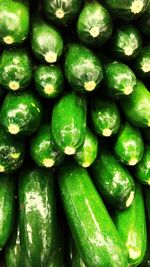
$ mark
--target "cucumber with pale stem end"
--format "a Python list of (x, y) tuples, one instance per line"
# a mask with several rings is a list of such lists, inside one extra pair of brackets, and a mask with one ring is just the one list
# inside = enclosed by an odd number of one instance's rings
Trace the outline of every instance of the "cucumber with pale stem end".
[(144, 79), (145, 78), (150, 78), (150, 46), (145, 46), (147, 47), (143, 47), (140, 53), (136, 59), (134, 69), (135, 67), (135, 70), (139, 76), (140, 77)]
[(145, 143), (145, 147), (143, 156), (141, 160), (135, 167), (134, 171), (135, 175), (140, 183), (148, 185), (150, 185), (150, 145), (146, 144)]

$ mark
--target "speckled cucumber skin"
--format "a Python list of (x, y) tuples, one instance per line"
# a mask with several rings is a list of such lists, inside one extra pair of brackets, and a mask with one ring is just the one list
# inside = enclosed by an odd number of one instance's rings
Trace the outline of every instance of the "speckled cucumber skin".
[(117, 267), (127, 267), (127, 263), (126, 252), (125, 248), (119, 238), (118, 234), (106, 209), (91, 180), (89, 175), (85, 168), (75, 165), (68, 160), (60, 167), (58, 167), (58, 180), (61, 197), (70, 228), (77, 248), (84, 262), (87, 267), (104, 267), (108, 266)]
[(128, 264), (131, 266), (137, 266), (141, 263), (146, 251), (147, 235), (146, 225), (145, 210), (143, 196), (142, 189), (140, 185), (136, 183), (135, 197), (131, 206), (127, 209), (123, 211), (116, 211), (114, 214), (114, 222), (120, 236), (122, 240), (126, 246), (128, 251)]
[(145, 78), (149, 78), (150, 76), (150, 44), (149, 46), (143, 47), (140, 53), (136, 59), (135, 64), (135, 70), (137, 73), (137, 74), (139, 77), (144, 79)]
[(138, 180), (141, 184), (150, 185), (150, 145), (146, 144), (145, 143), (144, 153), (142, 158), (140, 162), (136, 165), (134, 170), (135, 174), (135, 176), (136, 176)]

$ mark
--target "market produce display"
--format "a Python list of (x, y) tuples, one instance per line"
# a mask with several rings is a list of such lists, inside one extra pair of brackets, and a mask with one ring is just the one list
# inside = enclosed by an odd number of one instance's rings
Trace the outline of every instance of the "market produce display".
[(36, 0), (0, 0), (0, 267), (139, 267), (150, 267), (150, 83), (150, 0)]

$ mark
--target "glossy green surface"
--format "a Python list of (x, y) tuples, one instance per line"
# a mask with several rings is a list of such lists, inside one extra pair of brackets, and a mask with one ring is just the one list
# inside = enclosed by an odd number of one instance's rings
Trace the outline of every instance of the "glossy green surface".
[(135, 87), (134, 88), (134, 92), (129, 96), (125, 98), (121, 101), (121, 106), (126, 116), (128, 121), (130, 122), (135, 126), (143, 128), (146, 127), (150, 127), (150, 93), (142, 81), (137, 81), (137, 83)]
[(99, 60), (91, 50), (80, 44), (70, 44), (70, 45), (66, 53), (65, 60), (65, 74), (68, 81), (71, 87), (75, 90), (81, 92), (90, 92), (94, 90), (98, 87), (100, 83), (103, 78), (103, 72), (101, 64)]
[(61, 151), (68, 155), (75, 154), (76, 150), (81, 146), (84, 141), (85, 136), (86, 132), (86, 99), (82, 96), (77, 95), (75, 92), (69, 92), (60, 98), (54, 106), (52, 114), (52, 135), (56, 144)]
[(134, 170), (135, 174), (135, 175), (140, 183), (150, 185), (150, 145), (146, 144), (145, 143), (144, 153), (142, 158), (140, 162), (136, 165)]
[(48, 66), (41, 65), (36, 68), (34, 75), (35, 88), (39, 94), (45, 98), (54, 98), (56, 97), (63, 91), (64, 87), (64, 78), (63, 73), (60, 67), (56, 65), (52, 65)]
[(21, 246), (23, 253), (23, 261), (25, 266), (40, 267), (46, 267), (47, 261), (53, 250), (53, 240), (55, 236), (56, 213), (54, 189), (54, 178), (51, 171), (35, 167), (34, 167), (23, 170), (19, 178), (19, 200), (20, 228), (20, 232)]
[(115, 267), (127, 267), (126, 251), (120, 239), (112, 221), (102, 201), (93, 184), (87, 171), (83, 168), (79, 166), (75, 165), (68, 160), (62, 166), (58, 168), (58, 179), (61, 197), (71, 232), (75, 241), (76, 246), (84, 262), (87, 267), (104, 267), (108, 266)]
[(149, 46), (143, 47), (135, 62), (135, 69), (137, 73), (138, 76), (142, 78), (150, 78), (150, 44)]
[(51, 128), (48, 123), (43, 125), (41, 125), (38, 131), (34, 136), (32, 139), (30, 146), (30, 153), (33, 159), (38, 166), (45, 167), (49, 168), (55, 165), (56, 165), (60, 164), (63, 160), (64, 158), (64, 154), (55, 147), (52, 136), (51, 132)]
[(9, 90), (12, 92), (19, 92), (23, 89), (27, 87), (30, 83), (32, 76), (32, 66), (31, 61), (28, 54), (25, 50), (21, 49), (16, 49), (12, 50), (4, 50), (0, 57), (0, 74), (1, 72), (0, 80), (0, 85), (4, 88)]
[(146, 12), (142, 15), (138, 21), (138, 25), (139, 29), (142, 33), (144, 36), (149, 37), (150, 37), (150, 1), (147, 9)]
[(127, 209), (123, 211), (116, 211), (114, 215), (114, 222), (120, 236), (122, 240), (126, 246), (128, 251), (128, 261), (129, 265), (133, 266), (137, 266), (141, 263), (146, 251), (146, 246), (147, 234), (146, 225), (145, 210), (144, 206), (143, 195), (141, 187), (139, 184), (136, 184), (135, 197), (131, 206)]
[(111, 18), (108, 12), (100, 3), (96, 2), (87, 2), (83, 8), (78, 18), (77, 26), (77, 30), (78, 36), (81, 42), (86, 45), (89, 46), (100, 46), (106, 42), (111, 36), (112, 32), (112, 23)]
[(15, 135), (30, 135), (37, 129), (40, 124), (42, 113), (42, 108), (41, 104), (37, 98), (32, 94), (28, 92), (23, 92), (16, 97), (16, 95), (12, 94), (7, 94), (7, 95), (2, 105), (0, 112), (0, 121), (6, 130), (8, 132)]
[(126, 121), (126, 122), (122, 124), (120, 129), (116, 136), (115, 141), (113, 147), (116, 158), (123, 163), (131, 166), (136, 165), (141, 159), (143, 155), (144, 149), (144, 144), (141, 133), (140, 133), (139, 129), (138, 129), (134, 127)]
[(94, 163), (91, 167), (91, 172), (93, 180), (95, 183), (99, 192), (106, 202), (110, 204), (113, 207), (119, 209), (124, 209), (130, 206), (134, 198), (134, 183), (133, 179), (128, 171), (125, 167), (120, 164), (107, 147), (100, 143), (99, 146), (99, 150), (97, 158)]

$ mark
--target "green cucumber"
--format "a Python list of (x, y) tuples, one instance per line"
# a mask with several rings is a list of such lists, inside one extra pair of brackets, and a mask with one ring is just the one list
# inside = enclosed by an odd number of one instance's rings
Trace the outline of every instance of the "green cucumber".
[(150, 145), (146, 144), (145, 145), (144, 154), (141, 160), (135, 167), (134, 171), (135, 175), (140, 183), (150, 185)]
[(61, 151), (68, 155), (70, 155), (75, 154), (76, 150), (83, 144), (85, 138), (86, 130), (86, 99), (82, 96), (77, 95), (75, 92), (69, 92), (60, 98), (54, 106), (52, 113), (52, 135), (56, 144)]
[(0, 1), (0, 16), (1, 20), (0, 27), (0, 41), (3, 45), (8, 46), (21, 44), (27, 37), (29, 32), (29, 10), (28, 6), (25, 2), (21, 1), (11, 0), (7, 0), (4, 2), (5, 1)]
[(37, 17), (34, 21), (32, 26), (31, 35), (31, 45), (33, 54), (42, 62), (49, 63), (54, 63), (58, 61), (61, 56), (63, 52), (63, 40), (61, 35), (59, 31), (53, 26), (42, 20), (41, 18)]
[(91, 167), (91, 172), (93, 180), (95, 183), (99, 192), (106, 202), (112, 206), (113, 207), (119, 209), (124, 209), (130, 206), (131, 205), (134, 198), (134, 183), (133, 179), (128, 171), (125, 167), (121, 165), (109, 150), (107, 146), (104, 144), (100, 144), (99, 146), (99, 150), (97, 158), (94, 163)]
[(25, 88), (29, 85), (32, 77), (32, 66), (31, 61), (28, 54), (25, 50), (21, 49), (16, 49), (12, 50), (4, 50), (0, 57), (0, 74), (1, 72), (0, 80), (0, 84), (3, 88), (16, 92), (20, 91)]
[(35, 71), (34, 76), (35, 88), (39, 94), (40, 95), (45, 98), (54, 98), (56, 97), (63, 91), (64, 87), (64, 77), (61, 68), (56, 65), (52, 65), (48, 66), (41, 65), (40, 67), (39, 65)]
[(103, 72), (101, 64), (99, 60), (92, 51), (85, 47), (85, 46), (78, 44), (70, 44), (65, 57), (65, 74), (68, 81), (71, 87), (75, 90), (81, 92), (90, 92), (96, 89), (99, 85), (103, 78)]
[(115, 155), (116, 156), (118, 160), (127, 165), (133, 166), (137, 164), (141, 159), (143, 155), (144, 149), (144, 144), (141, 133), (138, 129), (134, 127), (126, 121), (126, 122), (122, 124), (119, 131), (115, 137), (115, 141), (113, 147)]
[(100, 3), (96, 2), (88, 2), (90, 3), (86, 3), (81, 12), (78, 19), (77, 26), (77, 30), (78, 36), (81, 42), (86, 45), (89, 46), (100, 46), (106, 42), (111, 36), (112, 32), (112, 23), (111, 18), (108, 12)]
[(150, 46), (145, 46), (147, 47), (143, 47), (140, 53), (136, 59), (135, 64), (135, 70), (141, 79), (142, 78), (150, 78)]
[(75, 18), (78, 14), (80, 10), (81, 4), (81, 0), (70, 0), (64, 1), (66, 0), (62, 0), (56, 1), (58, 0), (54, 0), (48, 1), (50, 0), (44, 0), (44, 11), (47, 16), (48, 19), (57, 25), (61, 25), (65, 26), (70, 24)]
[(63, 160), (64, 158), (64, 154), (56, 148), (55, 148), (51, 132), (51, 128), (49, 124), (45, 124), (41, 126), (40, 127), (37, 133), (33, 136), (30, 147), (30, 152), (31, 156), (37, 165), (43, 167), (49, 168), (55, 165), (56, 165), (60, 164)]
[(134, 126), (143, 128), (150, 127), (150, 93), (142, 81), (137, 81), (137, 83), (135, 87), (134, 88), (134, 92), (130, 95), (123, 99), (122, 98), (121, 105), (122, 109), (126, 116), (128, 121), (132, 123)]
[(83, 262), (83, 261), (80, 256), (75, 244), (73, 240), (72, 242), (71, 251), (72, 260), (71, 258), (71, 267), (86, 267), (84, 263)]
[(120, 117), (120, 113), (118, 108), (114, 100), (108, 98), (95, 96), (95, 97), (92, 98), (91, 103), (90, 114), (91, 112), (91, 119), (92, 127), (96, 134), (101, 135), (99, 136), (109, 137), (114, 134), (119, 130), (121, 118)]
[(131, 206), (127, 209), (123, 211), (115, 211), (114, 216), (114, 222), (120, 236), (120, 237), (126, 246), (128, 251), (128, 264), (131, 266), (138, 266), (142, 261), (146, 251), (146, 246), (147, 236), (146, 223), (145, 212), (143, 196), (142, 190), (140, 185), (136, 183), (135, 197)]
[(145, 13), (142, 15), (138, 21), (138, 24), (137, 25), (142, 34), (147, 37), (150, 37), (150, 1), (149, 4), (147, 8)]
[(39, 267), (43, 267), (47, 264), (49, 257), (53, 251), (53, 241), (55, 237), (56, 213), (56, 208), (54, 186), (54, 179), (53, 175), (51, 171), (36, 167), (32, 167), (23, 169), (19, 176), (19, 198), (20, 234), (21, 248), (23, 252), (22, 260), (25, 266)]
[(72, 234), (75, 241), (75, 244), (84, 262), (87, 267), (104, 267), (109, 266), (116, 267), (127, 267), (127, 257), (125, 248), (122, 243), (109, 215), (101, 199), (94, 186), (86, 169), (72, 163), (68, 159), (63, 165), (58, 167), (58, 180), (60, 192), (61, 197), (70, 228)]
[(81, 166), (86, 168), (93, 164), (93, 163), (97, 156), (98, 148), (98, 141), (97, 137), (93, 134), (89, 128), (87, 128), (86, 131), (85, 139), (83, 144), (79, 147), (74, 156), (74, 160)]
[(9, 93), (6, 97), (2, 105), (0, 112), (0, 121), (6, 130), (8, 132), (14, 135), (30, 135), (39, 127), (41, 119), (42, 113), (42, 108), (41, 104), (38, 99), (34, 95), (29, 92), (23, 92), (17, 96), (13, 94)]

